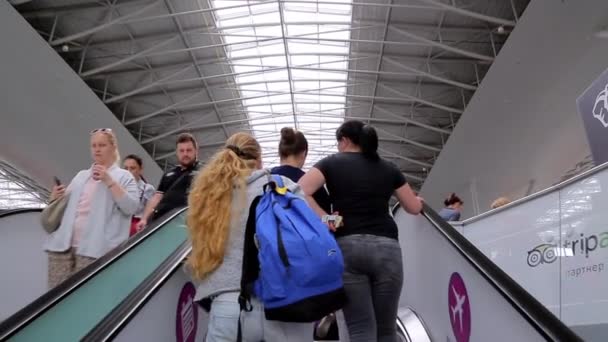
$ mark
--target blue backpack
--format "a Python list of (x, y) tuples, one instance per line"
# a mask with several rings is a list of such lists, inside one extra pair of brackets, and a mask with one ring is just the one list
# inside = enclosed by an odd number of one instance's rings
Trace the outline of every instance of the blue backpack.
[[(268, 184), (264, 185), (264, 194), (256, 198), (250, 208), (246, 231), (241, 288), (241, 308), (247, 310), (246, 301), (252, 293), (264, 304), (266, 319), (288, 322), (314, 322), (343, 307), (346, 301), (346, 296), (343, 288), (342, 275), (344, 267), (342, 254), (335, 240), (328, 228), (307, 204), (304, 200), (288, 191), (279, 175), (270, 175)], [(248, 247), (248, 241), (253, 240), (256, 248)]]

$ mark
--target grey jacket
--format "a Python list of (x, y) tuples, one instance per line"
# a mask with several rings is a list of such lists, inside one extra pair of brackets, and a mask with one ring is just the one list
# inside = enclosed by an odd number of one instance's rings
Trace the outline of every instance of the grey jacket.
[[(112, 179), (125, 190), (125, 195), (118, 200), (114, 200), (109, 189), (102, 183), (97, 187), (92, 201), (88, 219), (76, 252), (79, 255), (95, 258), (99, 258), (128, 238), (131, 218), (138, 208), (139, 202), (137, 185), (131, 173), (115, 165), (107, 170)], [(71, 241), (78, 202), (86, 181), (91, 177), (91, 169), (80, 171), (68, 185), (66, 192), (70, 197), (61, 223), (58, 229), (49, 236), (44, 246), (44, 250), (59, 252), (68, 250), (71, 246)]]
[[(230, 229), (230, 233), (225, 255), (221, 266), (201, 281), (198, 285), (194, 300), (198, 301), (207, 297), (226, 292), (235, 292), (240, 290), (242, 263), (245, 230), (250, 207), (255, 197), (263, 193), (263, 185), (269, 182), (267, 176), (271, 173), (267, 170), (256, 170), (251, 174), (247, 180), (247, 196), (244, 209), (240, 209), (240, 215), (236, 216), (232, 215), (232, 221)], [(287, 178), (282, 177), (284, 184), (293, 193), (300, 196), (304, 196), (298, 185)], [(234, 213), (240, 208), (237, 202), (233, 200), (232, 207), (232, 212)]]

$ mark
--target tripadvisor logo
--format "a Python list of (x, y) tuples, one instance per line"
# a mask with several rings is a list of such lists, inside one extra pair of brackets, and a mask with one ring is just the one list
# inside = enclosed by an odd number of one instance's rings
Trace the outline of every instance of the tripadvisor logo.
[(530, 267), (535, 267), (541, 264), (549, 264), (554, 262), (558, 256), (575, 256), (584, 254), (587, 259), (589, 257), (589, 253), (594, 251), (598, 248), (604, 248), (608, 247), (608, 232), (601, 232), (603, 233), (586, 236), (580, 233), (580, 237), (574, 240), (570, 239), (565, 240), (561, 247), (557, 244), (550, 244), (546, 243), (539, 245), (528, 251), (527, 262)]

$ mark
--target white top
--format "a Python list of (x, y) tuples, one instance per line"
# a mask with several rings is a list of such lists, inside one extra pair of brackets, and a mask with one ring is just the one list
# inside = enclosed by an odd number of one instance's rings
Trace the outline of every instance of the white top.
[(91, 209), (91, 205), (93, 198), (94, 200), (95, 193), (101, 182), (97, 181), (90, 177), (86, 182), (80, 196), (76, 209), (76, 215), (74, 223), (74, 231), (72, 235), (72, 243), (71, 243), (73, 247), (78, 247), (78, 242), (80, 241), (80, 237), (85, 229), (88, 222), (88, 217)]

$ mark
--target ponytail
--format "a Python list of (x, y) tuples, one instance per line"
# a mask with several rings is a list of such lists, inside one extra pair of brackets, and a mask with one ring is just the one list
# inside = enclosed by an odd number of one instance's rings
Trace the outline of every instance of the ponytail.
[[(231, 217), (234, 201), (243, 202), (246, 197), (246, 179), (252, 172), (261, 156), (260, 144), (250, 135), (245, 133), (237, 133), (229, 138), (226, 142), (226, 146), (216, 153), (201, 171), (195, 180), (188, 198), (187, 226), (192, 244), (192, 252), (188, 262), (193, 271), (195, 278), (202, 279), (214, 271), (222, 264), (230, 231)], [(240, 205), (236, 207), (242, 209)]]
[(378, 138), (376, 130), (372, 126), (368, 125), (364, 125), (361, 130), (359, 141), (359, 145), (361, 148), (363, 155), (367, 158), (371, 160), (378, 160), (379, 156), (377, 151), (378, 149)]
[(364, 124), (363, 122), (356, 120), (352, 120), (343, 123), (336, 131), (336, 136), (337, 140), (341, 140), (343, 138), (348, 138), (353, 143), (361, 148), (361, 152), (367, 159), (374, 160), (379, 160), (380, 158), (378, 154), (378, 136), (376, 131), (372, 126)]

